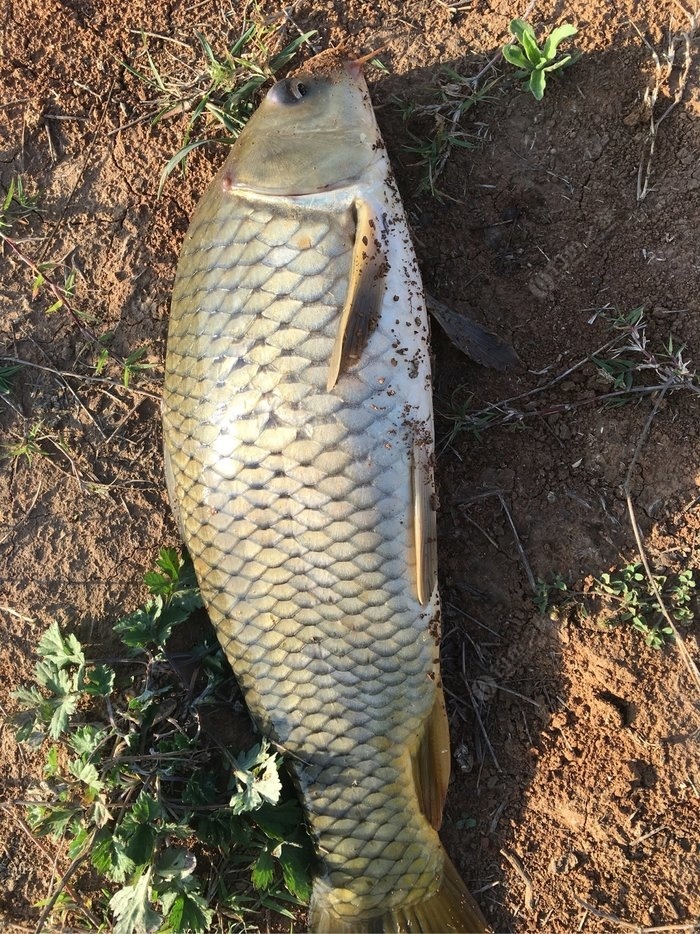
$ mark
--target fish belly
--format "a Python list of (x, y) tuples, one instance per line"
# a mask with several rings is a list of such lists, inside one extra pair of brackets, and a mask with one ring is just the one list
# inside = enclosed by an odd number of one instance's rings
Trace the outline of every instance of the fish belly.
[(416, 592), (412, 467), (418, 438), (423, 451), (433, 451), (426, 315), (404, 218), (388, 205), (386, 239), (390, 251), (383, 308), (361, 356), (328, 392), (327, 372), (349, 283), (355, 223), (351, 197), (311, 196), (296, 204), (253, 195), (216, 193), (198, 208), (185, 241), (173, 296), (164, 391), (164, 434), (171, 492), (209, 614), (260, 729), (289, 754), (324, 869), (319, 884), (328, 886), (337, 915), (370, 916), (409, 897), (418, 901), (436, 891), (444, 866), (438, 837), (422, 813), (411, 772), (418, 746), (437, 699), (437, 593), (422, 606)]

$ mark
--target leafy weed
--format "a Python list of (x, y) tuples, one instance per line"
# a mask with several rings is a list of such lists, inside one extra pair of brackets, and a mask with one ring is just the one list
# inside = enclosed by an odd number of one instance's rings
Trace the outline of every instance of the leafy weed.
[(26, 189), (21, 175), (16, 175), (11, 179), (0, 208), (0, 241), (3, 237), (3, 231), (7, 231), (15, 225), (26, 223), (27, 219), (31, 214), (40, 212), (40, 205), (41, 193), (37, 192), (30, 195)]
[(417, 165), (422, 171), (417, 193), (429, 192), (433, 197), (442, 198), (437, 184), (454, 149), (473, 149), (483, 140), (485, 127), (479, 123), (470, 131), (462, 126), (465, 116), (480, 103), (489, 99), (500, 78), (489, 63), (474, 76), (466, 76), (447, 66), (443, 66), (438, 75), (438, 83), (431, 91), (433, 101), (421, 103), (412, 100), (396, 100), (405, 123), (409, 142), (403, 147), (406, 152), (417, 156)]
[[(206, 739), (205, 714), (210, 707), (231, 710), (230, 677), (218, 645), (205, 642), (193, 648), (184, 661), (166, 645), (174, 629), (202, 607), (191, 564), (169, 549), (163, 549), (154, 570), (145, 577), (151, 595), (145, 606), (123, 618), (115, 627), (122, 640), (125, 654), (105, 663), (93, 661), (77, 637), (52, 624), (39, 642), (34, 684), (15, 692), (21, 710), (13, 717), (18, 740), (45, 749), (44, 779), (34, 790), (26, 817), (34, 833), (64, 840), (70, 860), (89, 863), (103, 881), (90, 907), (117, 934), (135, 931), (200, 932), (224, 926), (263, 905), (292, 918), (290, 908), (309, 899), (312, 853), (297, 800), (285, 789), (278, 754), (263, 740), (239, 756)], [(50, 901), (54, 912), (69, 916), (73, 905), (66, 893), (56, 892)]]
[(21, 364), (9, 364), (0, 366), (0, 395), (9, 395), (12, 391), (12, 379), (22, 368)]
[[(644, 636), (647, 645), (658, 649), (673, 638), (673, 631), (663, 618), (656, 599), (641, 565), (632, 563), (614, 571), (601, 574), (599, 579), (595, 579), (588, 593), (602, 598), (604, 610), (608, 613), (607, 626), (613, 626), (629, 623)], [(665, 575), (654, 575), (655, 582), (662, 596), (670, 605), (670, 613), (676, 623), (687, 624), (694, 618), (690, 606), (696, 583), (692, 570), (686, 569), (674, 578), (670, 578)]]
[[(674, 638), (674, 632), (665, 619), (642, 565), (638, 563), (631, 563), (601, 574), (598, 578), (588, 578), (583, 592), (570, 589), (559, 573), (549, 580), (538, 579), (534, 601), (539, 613), (544, 614), (558, 607), (571, 609), (586, 619), (596, 619), (603, 628), (609, 629), (628, 624), (642, 634), (647, 645), (655, 649), (660, 649)], [(654, 574), (654, 582), (675, 625), (688, 626), (694, 621), (697, 578), (694, 569), (686, 568), (673, 575)]]
[(544, 615), (553, 609), (554, 605), (553, 597), (559, 595), (568, 593), (567, 585), (561, 575), (556, 574), (552, 580), (538, 579), (536, 583), (537, 585), (533, 600), (540, 614)]
[(518, 68), (517, 76), (525, 79), (524, 86), (539, 102), (544, 97), (547, 79), (547, 75), (573, 64), (579, 57), (578, 53), (558, 54), (558, 47), (562, 41), (577, 34), (578, 30), (571, 24), (564, 24), (554, 29), (547, 37), (542, 46), (538, 45), (534, 29), (526, 20), (515, 18), (509, 23), (509, 30), (516, 40), (503, 47), (503, 55), (506, 61)]
[(26, 430), (25, 434), (13, 444), (7, 444), (2, 447), (1, 458), (19, 462), (23, 457), (30, 465), (36, 456), (45, 456), (47, 452), (42, 446), (41, 442), (46, 438), (43, 421), (39, 420), (30, 425)]

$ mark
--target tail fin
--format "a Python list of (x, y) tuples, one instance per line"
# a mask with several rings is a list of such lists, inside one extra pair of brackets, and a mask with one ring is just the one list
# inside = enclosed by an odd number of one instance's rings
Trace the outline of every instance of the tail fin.
[(315, 890), (312, 897), (309, 914), (309, 930), (318, 934), (356, 934), (390, 932), (422, 932), (426, 934), (443, 934), (447, 932), (460, 932), (464, 934), (487, 934), (490, 930), (477, 904), (466, 888), (460, 876), (445, 852), (443, 878), (440, 889), (427, 900), (391, 909), (380, 915), (362, 918), (347, 916), (342, 917), (333, 910), (326, 894)]

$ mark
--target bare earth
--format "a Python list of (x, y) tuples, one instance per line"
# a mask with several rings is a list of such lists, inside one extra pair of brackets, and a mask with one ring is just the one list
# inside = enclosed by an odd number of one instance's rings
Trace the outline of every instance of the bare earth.
[[(604, 629), (594, 601), (587, 616), (571, 605), (541, 615), (533, 601), (532, 580), (558, 576), (578, 595), (603, 573), (639, 559), (625, 494), (626, 476), (649, 563), (658, 574), (698, 569), (698, 396), (690, 388), (643, 393), (615, 408), (598, 400), (615, 388), (590, 361), (552, 383), (616, 335), (607, 319), (644, 305), (647, 349), (659, 355), (671, 334), (692, 372), (700, 341), (700, 48), (694, 40), (683, 98), (659, 125), (647, 197), (637, 201), (637, 170), (646, 152), (650, 113), (642, 102), (670, 33), (687, 30), (688, 18), (673, 0), (539, 2), (528, 17), (546, 30), (567, 20), (577, 25), (582, 59), (549, 86), (541, 104), (504, 78), (464, 119), (461, 128), (481, 137), (474, 149), (454, 149), (439, 183), (443, 200), (416, 193), (420, 179), (396, 99), (430, 100), (441, 64), (475, 76), (506, 40), (508, 21), (523, 10), (501, 0), (463, 3), (324, 0), (294, 3), (283, 39), (314, 27), (319, 48), (346, 40), (358, 55), (381, 46), (390, 73), (369, 72), (371, 89), (409, 214), (428, 290), (510, 340), (521, 359), (519, 368), (500, 374), (467, 361), (434, 329), (435, 406), (439, 414), (440, 568), (445, 610), (444, 664), (456, 759), (443, 832), (448, 849), (496, 930), (566, 932), (662, 926), (691, 931), (700, 925), (700, 690), (674, 645), (655, 651), (630, 626)], [(162, 478), (159, 403), (169, 299), (178, 251), (193, 206), (225, 154), (220, 147), (199, 151), (156, 199), (160, 169), (180, 144), (186, 118), (176, 115), (150, 128), (150, 92), (125, 71), (122, 61), (145, 67), (140, 30), (186, 42), (190, 50), (151, 37), (148, 47), (164, 68), (174, 53), (194, 63), (197, 28), (220, 50), (240, 32), (242, 9), (217, 2), (164, 4), (134, 0), (105, 5), (87, 0), (7, 0), (2, 9), (0, 177), (4, 192), (15, 173), (42, 196), (45, 212), (11, 233), (34, 261), (64, 263), (76, 270), (75, 306), (95, 317), (94, 332), (114, 331), (113, 350), (125, 356), (142, 346), (153, 369), (126, 390), (81, 378), (94, 373), (95, 352), (65, 308), (48, 315), (49, 292), (32, 299), (32, 272), (5, 248), (0, 291), (0, 354), (77, 377), (24, 367), (0, 402), (2, 445), (15, 448), (35, 426), (39, 454), (0, 460), (0, 713), (15, 709), (9, 692), (31, 677), (35, 644), (51, 620), (73, 627), (97, 654), (112, 645), (111, 624), (145, 598), (142, 578), (163, 546), (178, 544)], [(37, 845), (20, 828), (21, 807), (0, 810), (0, 916), (6, 928), (28, 929), (69, 861), (48, 839)], [(0, 728), (0, 786), (5, 803), (19, 799), (42, 767), (3, 724)], [(459, 407), (474, 412), (542, 387), (545, 391), (498, 407), (477, 435), (468, 429), (447, 440)], [(680, 46), (676, 66), (658, 94), (656, 118), (670, 105), (683, 76)], [(689, 654), (698, 662), (698, 623), (680, 629)], [(634, 385), (664, 384), (657, 371), (639, 371)], [(274, 16), (281, 8), (264, 1), (258, 15)], [(120, 378), (111, 362), (104, 375)]]

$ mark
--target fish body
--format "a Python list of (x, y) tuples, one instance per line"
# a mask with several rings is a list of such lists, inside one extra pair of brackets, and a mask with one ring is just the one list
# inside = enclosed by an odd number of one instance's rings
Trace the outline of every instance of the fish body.
[(399, 196), (359, 68), (325, 55), (298, 77), (276, 84), (247, 126), (193, 216), (181, 254), (172, 300), (163, 409), (166, 470), (171, 501), (195, 567), (205, 604), (256, 722), (289, 757), (320, 860), (309, 914), (313, 930), (486, 930), (437, 836), (449, 772), (449, 741), (439, 673), (439, 602), (436, 583), (433, 430), (427, 316), (420, 278)]

